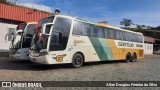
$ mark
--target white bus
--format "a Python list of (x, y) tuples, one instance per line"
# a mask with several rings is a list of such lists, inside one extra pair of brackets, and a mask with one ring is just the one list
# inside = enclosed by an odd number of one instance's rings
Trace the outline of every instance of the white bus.
[(28, 23), (21, 23), (18, 25), (16, 30), (14, 34), (13, 32), (11, 43), (10, 46), (9, 50), (10, 49), (9, 53), (10, 57), (11, 58), (23, 60), (29, 60), (29, 50), (34, 33), (35, 35), (35, 31), (37, 23), (38, 22), (30, 22)]
[(128, 62), (132, 62), (144, 57), (143, 43), (144, 41), (142, 33), (139, 33), (126, 30), (116, 27), (111, 26), (103, 23), (98, 23), (78, 18), (69, 16), (61, 15), (56, 15), (49, 17), (45, 18), (40, 21), (41, 25), (40, 26), (40, 33), (35, 35), (30, 51), (30, 60), (33, 62), (44, 64), (58, 64), (71, 63), (74, 67), (78, 67), (82, 66), (84, 62), (106, 61), (115, 60), (125, 60)]

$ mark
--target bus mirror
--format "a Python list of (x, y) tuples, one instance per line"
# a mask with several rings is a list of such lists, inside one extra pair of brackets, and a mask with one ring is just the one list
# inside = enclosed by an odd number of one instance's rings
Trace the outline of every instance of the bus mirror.
[(22, 35), (23, 31), (24, 30), (17, 30), (16, 33), (18, 35)]
[(53, 25), (53, 23), (46, 23), (48, 24), (44, 24), (43, 29), (43, 34), (46, 35), (50, 35), (50, 32)]

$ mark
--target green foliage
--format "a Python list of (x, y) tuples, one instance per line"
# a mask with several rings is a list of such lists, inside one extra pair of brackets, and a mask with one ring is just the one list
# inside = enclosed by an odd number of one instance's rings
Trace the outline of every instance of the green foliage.
[(127, 28), (127, 30), (130, 30), (135, 32), (139, 32), (143, 33), (144, 36), (152, 37), (155, 38), (160, 39), (159, 34), (160, 36), (160, 30), (147, 30), (143, 29), (131, 28)]
[(120, 22), (121, 25), (125, 26), (125, 28), (127, 28), (132, 25), (133, 25), (133, 21), (130, 19), (128, 19), (124, 18), (123, 21)]
[(5, 4), (10, 4), (12, 3), (7, 0), (0, 0), (0, 3)]

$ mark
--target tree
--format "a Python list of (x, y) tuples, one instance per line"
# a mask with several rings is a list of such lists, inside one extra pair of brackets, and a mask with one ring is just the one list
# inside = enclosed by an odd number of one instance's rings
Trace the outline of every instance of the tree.
[(141, 25), (137, 24), (136, 27), (137, 25), (137, 29), (142, 29)]
[(12, 3), (7, 0), (0, 0), (0, 3), (6, 4), (10, 4)]
[(149, 29), (147, 30), (151, 29), (151, 26), (143, 25), (136, 24), (138, 30), (139, 29)]
[(160, 25), (155, 28), (158, 30), (160, 30)]
[(125, 26), (125, 28), (127, 28), (132, 25), (133, 25), (133, 21), (130, 19), (125, 19), (124, 17), (123, 21), (120, 22), (120, 24)]

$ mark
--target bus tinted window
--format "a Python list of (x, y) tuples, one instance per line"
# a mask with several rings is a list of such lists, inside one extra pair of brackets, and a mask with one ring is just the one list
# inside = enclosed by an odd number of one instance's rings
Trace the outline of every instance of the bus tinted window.
[(107, 34), (108, 32), (106, 28), (103, 28), (104, 32), (105, 39), (106, 37), (107, 39)]
[(133, 42), (137, 42), (137, 36), (134, 32), (132, 35), (132, 40)]
[(126, 32), (126, 39), (127, 41), (131, 41), (131, 33), (130, 32)]
[(90, 36), (95, 37), (104, 38), (104, 34), (102, 28), (103, 27), (92, 25), (90, 25)]
[(138, 35), (138, 41), (139, 43), (143, 43), (143, 36), (142, 35)]
[(31, 35), (35, 34), (36, 24), (31, 24), (27, 26), (26, 30), (26, 34), (30, 34)]
[(120, 33), (120, 31), (118, 30), (116, 30), (116, 38), (117, 40), (121, 40)]
[(93, 37), (98, 37), (98, 30), (94, 28), (96, 27), (94, 25), (90, 25), (90, 35)]
[(122, 37), (125, 42), (126, 40), (126, 34), (123, 30), (122, 32)]
[(112, 29), (108, 28), (107, 31), (108, 31), (107, 35), (108, 39), (115, 39), (116, 37), (116, 33), (115, 29)]
[(126, 39), (125, 36), (125, 32), (118, 30), (116, 30), (116, 39), (119, 40), (125, 40)]
[(74, 27), (73, 34), (77, 35), (81, 35), (88, 36), (89, 34), (89, 24), (75, 21), (74, 23)]
[(75, 21), (74, 23), (73, 34), (77, 35), (81, 35), (95, 37), (101, 38), (114, 39), (127, 41), (136, 42), (141, 42), (142, 44), (143, 40), (143, 36), (141, 35), (139, 35), (135, 33), (124, 31), (116, 29), (106, 27), (98, 26), (97, 24), (97, 26), (93, 24), (89, 24), (82, 22)]
[(54, 16), (50, 16), (52, 17), (43, 18), (45, 19), (40, 20), (39, 25), (39, 27), (42, 27), (43, 24), (48, 23), (52, 23), (54, 18)]
[(102, 28), (103, 27), (100, 27), (96, 26), (95, 28), (98, 32), (98, 37), (103, 38), (104, 38), (104, 34)]

